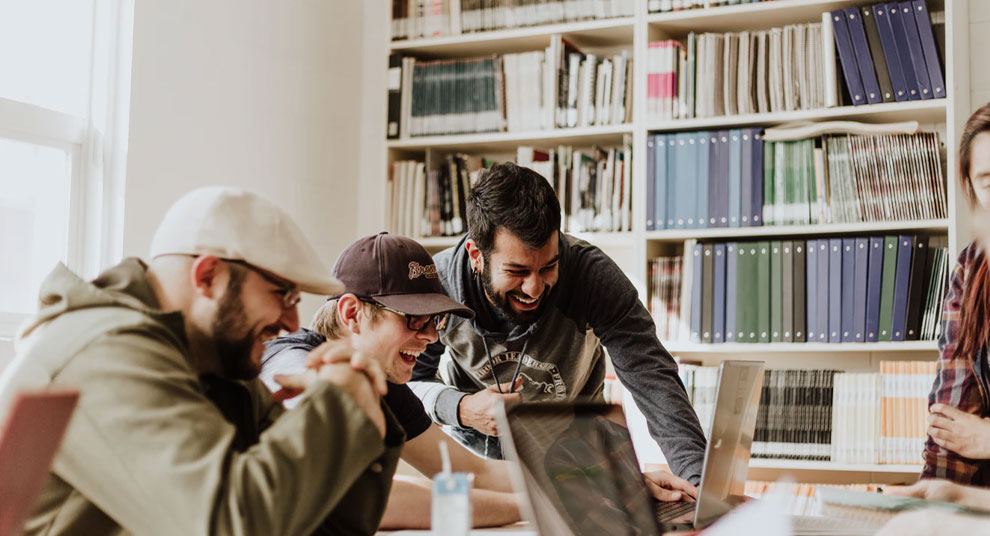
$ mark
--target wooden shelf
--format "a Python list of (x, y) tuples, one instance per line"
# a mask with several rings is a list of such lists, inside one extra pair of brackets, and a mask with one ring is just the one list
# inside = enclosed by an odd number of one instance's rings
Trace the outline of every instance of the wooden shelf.
[(621, 144), (624, 135), (632, 133), (633, 129), (632, 125), (625, 124), (621, 125), (596, 126), (523, 132), (499, 132), (455, 135), (411, 137), (406, 139), (388, 141), (388, 147), (392, 149), (413, 150), (423, 150), (427, 148), (481, 151), (492, 151), (512, 149), (520, 145), (541, 143), (548, 146), (565, 145), (612, 145)]
[(901, 342), (845, 343), (731, 343), (709, 344), (673, 342), (665, 342), (664, 346), (671, 354), (710, 354), (779, 353), (804, 353), (817, 352), (824, 353), (847, 352), (934, 352), (938, 350), (937, 341), (903, 341)]
[(516, 28), (439, 37), (397, 41), (391, 41), (389, 47), (393, 52), (430, 57), (468, 57), (492, 54), (496, 50), (500, 53), (509, 53), (543, 49), (549, 45), (549, 37), (554, 34), (563, 34), (576, 44), (583, 47), (612, 47), (633, 44), (634, 17), (618, 18)]
[(759, 30), (796, 23), (821, 22), (822, 12), (863, 4), (858, 0), (774, 0), (774, 1), (671, 12), (650, 14), (647, 18), (648, 25), (671, 34), (685, 34), (691, 31), (698, 32), (721, 32), (746, 30)]
[(867, 122), (888, 122), (917, 121), (922, 124), (945, 123), (946, 99), (931, 99), (927, 100), (874, 104), (808, 110), (700, 118), (652, 122), (648, 126), (649, 131), (678, 131), (703, 130), (724, 127), (761, 126), (776, 125), (799, 121), (817, 121), (846, 119)]
[(631, 247), (635, 245), (635, 238), (632, 232), (567, 232), (567, 234), (600, 247)]
[(412, 238), (428, 249), (437, 249), (451, 247), (457, 244), (457, 243), (461, 238), (461, 236), (444, 236), (440, 237), (414, 237)]
[(842, 234), (866, 234), (897, 231), (947, 231), (949, 227), (948, 219), (890, 222), (876, 222), (787, 226), (769, 226), (725, 228), (681, 229), (645, 232), (646, 239), (651, 241), (666, 242), (682, 241), (688, 239), (729, 238), (733, 239), (750, 238), (756, 239), (764, 237)]
[(754, 468), (771, 469), (850, 472), (864, 472), (910, 474), (919, 474), (924, 467), (920, 464), (850, 464), (822, 461), (772, 459), (752, 458), (748, 467)]

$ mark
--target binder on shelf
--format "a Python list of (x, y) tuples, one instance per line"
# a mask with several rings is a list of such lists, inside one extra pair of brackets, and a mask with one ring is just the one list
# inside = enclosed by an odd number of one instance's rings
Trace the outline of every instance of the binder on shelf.
[(793, 342), (805, 342), (807, 333), (807, 289), (806, 270), (808, 265), (806, 255), (805, 241), (796, 239), (793, 243), (793, 276), (794, 286), (793, 309)]
[(768, 241), (761, 241), (756, 243), (756, 250), (757, 298), (757, 323), (756, 330), (759, 342), (766, 343), (770, 341), (770, 246)]
[(868, 268), (870, 248), (869, 238), (857, 237), (855, 241), (854, 266), (853, 298), (854, 302), (853, 309), (853, 342), (865, 342), (866, 324), (866, 314), (868, 294), (867, 290), (868, 280)]
[(889, 11), (885, 2), (872, 5), (874, 20), (877, 25), (885, 60), (896, 102), (912, 100), (908, 88), (907, 81), (904, 74), (900, 59), (897, 42), (894, 37)]
[(667, 134), (666, 161), (666, 190), (665, 195), (666, 229), (676, 229), (677, 209), (678, 200), (676, 196), (676, 190), (678, 183), (677, 173), (678, 169), (678, 159), (682, 156), (678, 149), (678, 134)]
[(763, 172), (764, 158), (764, 151), (765, 145), (761, 129), (753, 129), (753, 134), (751, 139), (752, 145), (752, 171), (751, 176), (752, 184), (750, 189), (752, 197), (751, 205), (750, 226), (763, 226), (762, 216), (763, 198), (763, 184), (764, 176)]
[(934, 98), (944, 98), (947, 94), (939, 55), (932, 29), (932, 23), (924, 0), (913, 0), (912, 5), (918, 31)]
[(794, 268), (794, 242), (788, 240), (781, 243), (781, 255), (782, 271), (781, 275), (782, 293), (781, 318), (782, 318), (781, 337), (782, 342), (794, 342), (794, 299), (795, 289)]
[(848, 27), (843, 10), (832, 10), (830, 14), (834, 39), (847, 88), (853, 105), (856, 106), (868, 103), (867, 102), (862, 79), (859, 73), (855, 55), (853, 51)]
[(753, 213), (752, 205), (753, 199), (752, 191), (753, 183), (752, 179), (753, 167), (752, 161), (753, 155), (753, 146), (752, 137), (755, 133), (755, 129), (741, 129), (741, 150), (739, 198), (740, 203), (739, 214), (739, 227), (747, 227), (752, 225), (750, 219)]
[(713, 288), (714, 254), (714, 249), (712, 244), (705, 244), (703, 248), (702, 263), (703, 267), (702, 272), (702, 281), (704, 281), (701, 298), (702, 306), (701, 331), (701, 342), (706, 343), (712, 343), (712, 336), (714, 312), (713, 308), (714, 304)]
[(782, 243), (779, 241), (770, 241), (770, 317), (770, 342), (782, 342), (783, 325), (783, 321), (782, 317), (783, 313), (783, 280)]
[(741, 209), (742, 165), (743, 161), (742, 152), (742, 131), (738, 129), (729, 130), (728, 136), (729, 140), (728, 149), (728, 227), (741, 227)]
[(885, 236), (883, 250), (882, 279), (880, 301), (879, 332), (878, 341), (891, 341), (892, 331), (892, 320), (898, 246), (898, 236)]
[(714, 244), (713, 251), (713, 270), (714, 278), (713, 299), (714, 303), (713, 310), (713, 325), (712, 342), (717, 343), (725, 342), (726, 290), (726, 245), (723, 243)]
[(865, 330), (865, 342), (877, 342), (879, 337), (880, 309), (880, 303), (882, 287), (882, 278), (885, 246), (883, 237), (870, 237), (869, 242), (869, 248), (867, 268), (866, 303)]
[(695, 173), (696, 155), (696, 140), (693, 133), (677, 133), (677, 149), (678, 153), (677, 164), (677, 194), (676, 199), (677, 221), (675, 227), (681, 229), (695, 227), (694, 212), (696, 189), (695, 182), (697, 178)]
[(841, 242), (841, 320), (840, 324), (841, 328), (840, 338), (841, 342), (855, 342), (854, 313), (854, 308), (857, 296), (854, 294), (856, 242), (856, 238), (843, 238)]
[(905, 341), (907, 307), (912, 261), (912, 255), (915, 249), (916, 236), (902, 235), (898, 237), (898, 245), (892, 315), (891, 341)]
[[(896, 45), (896, 50), (901, 68), (907, 87), (909, 100), (919, 100), (923, 98), (916, 68), (912, 61), (911, 46), (908, 42), (908, 34), (905, 28), (904, 20), (897, 2), (890, 2), (884, 4)], [(913, 17), (908, 21), (913, 23)]]
[(700, 132), (696, 134), (696, 172), (692, 179), (696, 188), (696, 197), (695, 222), (696, 228), (705, 228), (709, 226), (708, 221), (709, 189), (709, 166), (710, 136), (708, 132)]
[(901, 21), (905, 31), (911, 61), (918, 84), (922, 99), (930, 99), (934, 98), (923, 49), (916, 20), (914, 16), (911, 1), (907, 0), (899, 3), (898, 7), (900, 11)]
[(828, 239), (819, 239), (817, 242), (817, 251), (816, 255), (818, 280), (816, 281), (817, 293), (817, 304), (816, 316), (818, 324), (816, 328), (818, 335), (817, 342), (829, 342), (830, 338), (829, 294), (830, 272), (830, 251)]
[(907, 314), (904, 340), (919, 340), (922, 305), (927, 284), (930, 277), (926, 271), (929, 251), (927, 242), (930, 238), (918, 237), (912, 254), (910, 282), (907, 301)]
[(881, 96), (883, 102), (895, 102), (895, 97), (894, 92), (882, 46), (882, 44), (876, 19), (873, 13), (871, 6), (861, 6), (860, 11), (861, 21), (863, 25), (876, 75)]
[(828, 342), (833, 343), (841, 342), (842, 318), (842, 287), (843, 265), (842, 261), (843, 251), (842, 239), (829, 239), (828, 244), (828, 263), (829, 267), (828, 296)]
[(402, 83), (402, 55), (398, 53), (391, 53), (388, 59), (387, 82), (387, 118), (386, 139), (398, 139), (400, 135), (401, 107)]
[(693, 247), (692, 275), (691, 302), (690, 337), (691, 342), (701, 342), (701, 338), (703, 307), (702, 302), (703, 298), (702, 293), (702, 288), (706, 286), (703, 277), (703, 257), (704, 245), (696, 242)]
[(647, 201), (646, 230), (649, 231), (664, 228), (655, 226), (657, 201), (655, 195), (656, 189), (660, 178), (657, 174), (657, 158), (655, 146), (655, 139), (659, 136), (647, 135), (647, 178), (646, 182), (647, 190)]
[(806, 326), (805, 330), (807, 342), (815, 342), (818, 340), (819, 328), (817, 300), (819, 279), (817, 270), (818, 266), (817, 257), (817, 240), (806, 240), (806, 282), (805, 287), (806, 309)]
[(758, 338), (756, 333), (757, 325), (756, 311), (757, 305), (757, 249), (755, 243), (749, 242), (741, 242), (737, 244), (738, 260), (737, 266), (736, 303), (736, 318), (737, 342), (757, 342)]
[(883, 102), (883, 98), (867, 39), (863, 22), (860, 18), (860, 10), (854, 6), (844, 10), (850, 38), (867, 101), (872, 104)]
[(726, 245), (726, 252), (725, 256), (726, 268), (725, 282), (726, 286), (725, 299), (725, 317), (724, 340), (729, 343), (736, 342), (736, 335), (737, 327), (736, 323), (738, 262), (739, 257), (737, 253), (738, 244), (735, 242), (731, 242)]

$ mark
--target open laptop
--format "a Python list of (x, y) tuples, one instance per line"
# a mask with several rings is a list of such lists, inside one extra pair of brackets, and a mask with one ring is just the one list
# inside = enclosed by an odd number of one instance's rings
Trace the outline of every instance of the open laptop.
[(19, 535), (22, 531), (24, 521), (34, 506), (37, 495), (48, 473), (55, 454), (60, 444), (79, 396), (76, 390), (22, 392), (16, 395), (7, 413), (7, 418), (0, 431), (0, 535)]
[(512, 464), (515, 487), (524, 495), (523, 506), (525, 517), (536, 526), (540, 535), (601, 534), (662, 534), (665, 530), (706, 527), (742, 501), (762, 386), (764, 363), (755, 361), (725, 361), (720, 368), (711, 438), (707, 445), (698, 497), (696, 503), (660, 503), (651, 496), (643, 480), (621, 408), (613, 405), (585, 403), (528, 403), (503, 406), (497, 416), (503, 451)]

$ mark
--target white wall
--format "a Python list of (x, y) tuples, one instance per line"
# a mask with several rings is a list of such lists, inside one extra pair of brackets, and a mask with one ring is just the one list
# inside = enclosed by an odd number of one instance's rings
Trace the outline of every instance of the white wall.
[[(356, 233), (361, 107), (362, 2), (311, 0), (272, 2), (268, 0), (230, 0), (203, 2), (198, 0), (136, 1), (135, 14), (130, 128), (125, 205), (124, 255), (145, 256), (154, 230), (169, 205), (186, 191), (201, 185), (217, 184), (241, 186), (267, 196), (292, 213), (329, 267)], [(319, 300), (309, 297), (300, 312), (305, 323)]]

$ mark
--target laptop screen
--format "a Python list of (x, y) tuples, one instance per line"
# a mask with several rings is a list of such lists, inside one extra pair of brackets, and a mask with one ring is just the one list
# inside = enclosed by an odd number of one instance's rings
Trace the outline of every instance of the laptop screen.
[(546, 532), (546, 525), (565, 525), (570, 530), (560, 530), (577, 534), (658, 534), (652, 503), (642, 477), (621, 407), (598, 404), (562, 404), (515, 405), (506, 408), (512, 445), (521, 464), (530, 497), (541, 532)]

